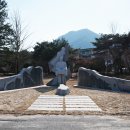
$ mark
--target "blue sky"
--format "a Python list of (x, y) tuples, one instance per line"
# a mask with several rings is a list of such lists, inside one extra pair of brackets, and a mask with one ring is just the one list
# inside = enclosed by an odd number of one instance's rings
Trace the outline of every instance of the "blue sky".
[(130, 10), (130, 0), (6, 0), (8, 4), (9, 17), (10, 16), (12, 15), (14, 11), (19, 11), (23, 22), (24, 24), (28, 25), (28, 30), (31, 34), (29, 42), (34, 43), (48, 40), (48, 41), (56, 38), (61, 35), (71, 31), (87, 28), (97, 33), (111, 33), (111, 24), (117, 26), (117, 30), (115, 30), (119, 33), (127, 33), (130, 29), (130, 18), (129, 14)]

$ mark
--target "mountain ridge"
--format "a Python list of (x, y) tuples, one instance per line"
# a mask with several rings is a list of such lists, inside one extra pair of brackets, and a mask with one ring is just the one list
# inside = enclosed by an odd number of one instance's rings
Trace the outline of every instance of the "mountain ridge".
[(81, 30), (73, 31), (69, 31), (69, 32), (65, 34), (60, 36), (59, 39), (63, 38), (69, 42), (70, 46), (72, 46), (74, 48), (79, 48), (83, 49), (88, 48), (94, 48), (94, 46), (91, 42), (95, 41), (95, 38), (99, 38), (97, 37), (101, 36), (96, 33), (88, 29), (79, 29)]

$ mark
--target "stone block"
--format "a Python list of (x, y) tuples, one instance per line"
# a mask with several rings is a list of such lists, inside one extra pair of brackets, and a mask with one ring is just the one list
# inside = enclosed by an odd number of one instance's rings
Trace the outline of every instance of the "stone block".
[(43, 85), (43, 72), (42, 67), (38, 66), (39, 67), (36, 67), (31, 66), (27, 68), (23, 68), (19, 74), (12, 76), (7, 77), (5, 78), (1, 78), (0, 81), (0, 91), (7, 90), (9, 90), (23, 88), (35, 86)]
[(61, 96), (65, 96), (65, 95), (69, 94), (69, 87), (63, 84), (59, 84), (61, 85), (57, 88), (57, 90), (56, 94)]
[(15, 80), (15, 89), (18, 89), (23, 87), (23, 84), (21, 78), (18, 78), (18, 76)]
[(32, 80), (33, 80), (35, 85), (39, 85), (43, 84), (43, 72), (42, 67), (38, 66), (38, 67), (33, 68), (35, 67), (33, 67), (30, 73), (30, 74), (32, 78)]
[(58, 82), (58, 78), (56, 77), (55, 76), (52, 80), (47, 83), (47, 86), (53, 86), (57, 87), (59, 85)]
[(117, 91), (130, 92), (130, 80), (127, 80), (114, 77), (104, 76), (100, 74), (94, 70), (87, 69), (82, 67), (80, 67), (78, 71), (78, 86), (81, 87), (79, 86), (83, 87), (96, 88), (107, 90)]
[(13, 82), (8, 83), (6, 87), (6, 90), (10, 90), (15, 89), (15, 82), (11, 81)]
[(35, 84), (33, 80), (30, 76), (28, 72), (27, 74), (26, 70), (24, 73), (23, 71), (23, 83), (25, 88), (28, 87), (35, 86)]

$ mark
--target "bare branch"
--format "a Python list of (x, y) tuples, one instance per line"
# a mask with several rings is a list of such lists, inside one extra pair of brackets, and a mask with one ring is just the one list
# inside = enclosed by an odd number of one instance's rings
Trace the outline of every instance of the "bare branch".
[(25, 40), (31, 35), (29, 34), (28, 36), (28, 32), (25, 30), (27, 30), (27, 26), (23, 26), (22, 23), (19, 12), (17, 10), (16, 12), (15, 10), (14, 15), (12, 18), (12, 26), (14, 33), (13, 32), (14, 41), (13, 45), (14, 43), (13, 47), (15, 52), (18, 52), (22, 50), (24, 46), (25, 42)]
[[(16, 68), (16, 73), (18, 72), (19, 68), (20, 54), (20, 53), (23, 49), (24, 48), (25, 44), (25, 40), (31, 35), (29, 33), (29, 36), (27, 30), (26, 32), (27, 26), (23, 26), (22, 23), (18, 10), (17, 12), (15, 11), (13, 16), (12, 19), (13, 36), (13, 41), (12, 48), (15, 53)], [(24, 49), (24, 50), (28, 50), (26, 49)]]
[(110, 26), (110, 30), (112, 34), (117, 34), (119, 30), (119, 28), (117, 24), (115, 23), (111, 23)]

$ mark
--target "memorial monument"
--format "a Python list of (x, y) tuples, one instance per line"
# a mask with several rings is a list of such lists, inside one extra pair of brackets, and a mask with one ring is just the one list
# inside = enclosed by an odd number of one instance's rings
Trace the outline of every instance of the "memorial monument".
[(64, 48), (63, 46), (59, 52), (58, 51), (55, 57), (51, 60), (50, 61), (48, 64), (49, 64), (50, 71), (54, 72), (56, 76), (55, 78), (50, 81), (47, 85), (50, 86), (59, 86), (61, 84), (66, 84), (66, 82), (69, 77), (70, 73), (68, 68), (67, 67), (67, 63), (66, 63), (68, 60), (68, 46), (67, 44)]
[(58, 81), (58, 84), (66, 84), (67, 70), (67, 66), (66, 62), (63, 61), (63, 57), (61, 56), (58, 62), (56, 63), (55, 68), (55, 73), (57, 77)]
[(69, 80), (69, 74), (70, 76), (69, 69), (67, 67), (67, 63), (66, 63), (68, 59), (68, 47), (67, 44), (64, 48), (63, 46), (59, 52), (57, 52), (57, 54), (49, 63), (49, 67), (51, 71), (55, 73), (56, 77), (50, 81), (47, 85), (50, 86), (58, 86), (58, 88), (56, 94), (64, 96), (65, 95), (69, 93), (69, 89), (67, 85), (66, 87), (66, 82), (68, 78)]
[(17, 75), (15, 75), (3, 78), (0, 79), (0, 91), (9, 90), (24, 88), (36, 86), (42, 85), (44, 84), (43, 81), (43, 68), (40, 66), (35, 67), (31, 66), (27, 68), (23, 68)]
[(130, 80), (123, 79), (114, 77), (104, 76), (100, 74), (96, 71), (94, 70), (88, 69), (81, 67), (80, 67), (78, 71), (78, 86), (81, 87), (97, 88), (99, 89), (108, 90), (122, 92), (126, 92), (130, 93)]

